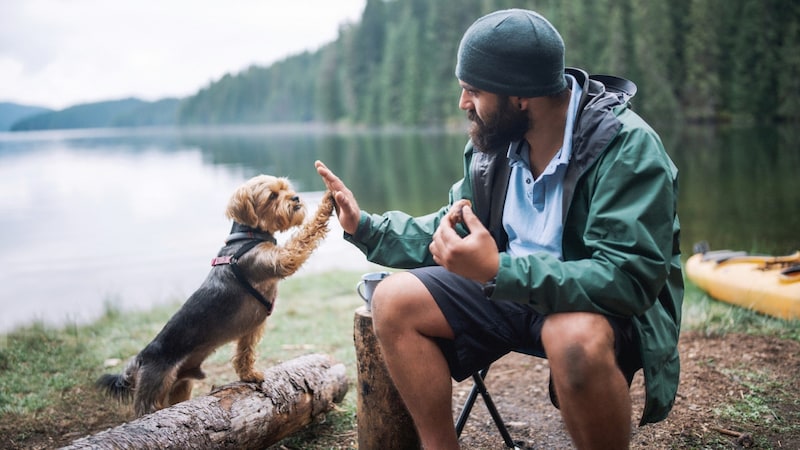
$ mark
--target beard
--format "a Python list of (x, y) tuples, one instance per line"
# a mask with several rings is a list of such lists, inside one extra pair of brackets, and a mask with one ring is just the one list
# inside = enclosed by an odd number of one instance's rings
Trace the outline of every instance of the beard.
[(493, 154), (506, 151), (510, 142), (521, 140), (530, 127), (527, 111), (522, 111), (513, 107), (508, 96), (499, 96), (497, 110), (484, 121), (479, 118), (475, 110), (469, 110), (466, 115), (472, 123), (469, 129), (469, 135), (476, 149), (484, 153)]

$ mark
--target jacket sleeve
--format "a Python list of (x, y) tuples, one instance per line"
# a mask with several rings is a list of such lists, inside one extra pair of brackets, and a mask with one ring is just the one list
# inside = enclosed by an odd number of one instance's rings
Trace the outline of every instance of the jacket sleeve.
[(505, 299), (529, 304), (540, 313), (583, 311), (628, 317), (641, 314), (653, 305), (669, 274), (673, 250), (673, 227), (675, 216), (675, 181), (677, 170), (668, 157), (657, 135), (634, 115), (638, 126), (623, 128), (600, 159), (584, 174), (568, 211), (562, 243), (563, 261), (541, 253), (515, 258), (501, 253), (500, 266), (492, 299)]
[(354, 235), (345, 234), (345, 239), (355, 245), (371, 262), (388, 267), (404, 269), (436, 265), (429, 250), (429, 245), (436, 230), (441, 220), (449, 210), (450, 206), (455, 200), (468, 197), (462, 197), (462, 182), (458, 182), (450, 189), (450, 202), (433, 213), (423, 216), (415, 217), (400, 211), (389, 211), (382, 214), (372, 214), (362, 211), (359, 225)]
[(399, 268), (410, 268), (435, 265), (428, 249), (429, 244), (442, 216), (446, 213), (448, 207), (442, 207), (439, 211), (422, 217), (413, 217), (401, 211), (390, 211), (380, 215), (372, 214), (362, 211), (358, 229), (354, 235), (345, 234), (345, 239), (353, 244), (362, 251), (369, 261), (388, 267)]

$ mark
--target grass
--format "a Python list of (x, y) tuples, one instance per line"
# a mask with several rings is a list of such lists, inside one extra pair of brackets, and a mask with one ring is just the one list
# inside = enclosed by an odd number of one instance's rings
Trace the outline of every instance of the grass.
[[(34, 323), (0, 337), (0, 425), (10, 417), (42, 417), (66, 399), (70, 401), (78, 393), (92, 390), (92, 383), (101, 373), (120, 371), (123, 363), (150, 341), (177, 308), (177, 304), (161, 306), (145, 312), (124, 312), (109, 304), (103, 316), (92, 324), (82, 326), (70, 325), (56, 329)], [(275, 316), (269, 319), (267, 330), (259, 348), (259, 365), (264, 368), (307, 353), (326, 353), (345, 364), (351, 387), (343, 403), (327, 416), (326, 422), (285, 440), (288, 448), (332, 449), (346, 440), (352, 448), (355, 437), (356, 394), (352, 386), (356, 376), (353, 330), (354, 310), (363, 304), (353, 289), (360, 273), (332, 272), (291, 278), (282, 283)], [(683, 330), (698, 330), (710, 335), (722, 335), (732, 332), (771, 335), (800, 341), (799, 323), (774, 319), (712, 300), (688, 282), (683, 311)], [(775, 427), (789, 426), (770, 419), (769, 402), (771, 395), (780, 395), (780, 387), (760, 386), (758, 368), (730, 375), (745, 379), (751, 388), (738, 405), (722, 405), (716, 413), (722, 416), (740, 414), (748, 420)], [(209, 375), (210, 381), (218, 385), (236, 380), (228, 362), (234, 349), (229, 343), (212, 355), (205, 365), (222, 368)], [(116, 366), (108, 368), (103, 366), (114, 360), (121, 361)], [(21, 431), (17, 439), (26, 439)], [(204, 392), (199, 387), (194, 394)]]
[[(102, 373), (120, 371), (126, 360), (133, 356), (156, 335), (166, 321), (180, 307), (176, 304), (157, 307), (147, 312), (122, 312), (111, 304), (106, 305), (104, 315), (92, 324), (81, 326), (70, 325), (56, 329), (36, 323), (16, 330), (0, 337), (0, 426), (4, 420), (18, 420), (22, 417), (43, 416), (67, 398), (72, 401), (71, 393), (92, 391), (94, 380)], [(352, 336), (354, 311), (364, 303), (353, 291), (361, 273), (332, 272), (325, 274), (296, 277), (282, 282), (274, 316), (269, 319), (265, 336), (259, 347), (259, 367), (265, 368), (308, 353), (325, 353), (346, 364), (348, 380), (356, 380), (355, 355)], [(346, 398), (336, 410), (328, 415), (324, 432), (341, 437), (355, 429), (355, 394), (351, 386)], [(207, 380), (217, 386), (236, 380), (236, 376), (228, 362), (233, 354), (233, 344), (220, 347), (207, 361), (206, 367), (221, 366), (220, 370), (211, 371)], [(314, 436), (300, 437), (313, 448)], [(194, 395), (209, 391), (198, 385)], [(116, 362), (115, 367), (104, 367), (110, 362)], [(17, 439), (28, 438), (21, 432)]]
[(724, 335), (732, 332), (759, 335), (768, 335), (800, 341), (800, 321), (796, 320), (792, 321), (783, 320), (756, 313), (756, 312), (717, 301), (708, 296), (691, 282), (687, 282), (683, 305), (682, 330), (693, 330), (702, 332), (707, 335)]
[[(786, 386), (776, 381), (776, 374), (768, 373), (764, 368), (750, 365), (733, 370), (723, 370), (724, 374), (738, 383), (742, 388), (735, 401), (718, 406), (712, 412), (723, 423), (733, 423), (743, 427), (762, 431), (754, 436), (756, 448), (772, 448), (772, 444), (765, 439), (767, 429), (774, 435), (797, 435), (800, 431), (800, 399), (795, 398), (793, 393), (788, 392)], [(730, 333), (742, 333), (756, 335), (765, 335), (800, 341), (800, 320), (788, 321), (770, 317), (714, 300), (690, 282), (687, 282), (683, 310), (682, 329), (699, 331), (707, 335), (723, 336)], [(784, 411), (776, 411), (773, 405), (795, 405)], [(727, 446), (731, 444), (720, 437), (719, 446)]]
[[(771, 444), (765, 439), (768, 430), (773, 435), (783, 436), (791, 434), (796, 435), (800, 429), (798, 407), (800, 407), (800, 399), (792, 398), (793, 394), (787, 392), (786, 387), (781, 383), (775, 381), (775, 375), (756, 367), (746, 369), (727, 370), (722, 373), (739, 382), (743, 389), (739, 394), (739, 398), (734, 402), (721, 405), (713, 410), (715, 415), (728, 423), (733, 423), (762, 431), (755, 434), (755, 444), (760, 448), (771, 448)], [(794, 411), (777, 411), (773, 406), (779, 404), (794, 405)]]

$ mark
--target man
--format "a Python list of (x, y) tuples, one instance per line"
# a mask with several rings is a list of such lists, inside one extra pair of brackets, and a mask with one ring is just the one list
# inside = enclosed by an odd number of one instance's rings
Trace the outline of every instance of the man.
[(584, 71), (564, 68), (564, 46), (560, 35), (546, 19), (534, 12), (514, 9), (495, 12), (479, 19), (466, 32), (459, 46), (456, 74), (462, 89), (459, 105), (472, 122), (465, 157), (465, 177), (450, 189), (450, 204), (432, 215), (414, 218), (395, 210), (379, 216), (360, 211), (352, 192), (320, 161), (315, 167), (334, 194), (344, 235), (375, 263), (413, 270), (393, 274), (378, 285), (373, 296), (373, 322), (391, 376), (414, 420), (425, 449), (458, 448), (451, 408), (451, 376), (460, 381), (510, 351), (520, 350), (549, 359), (551, 400), (559, 409), (577, 448), (628, 448), (631, 430), (631, 403), (628, 390), (634, 372), (643, 367), (647, 393), (641, 424), (663, 420), (673, 405), (680, 371), (677, 348), (683, 291), (678, 238), (676, 170), (655, 132), (626, 104), (636, 87), (625, 80), (604, 76), (605, 84), (589, 78)]

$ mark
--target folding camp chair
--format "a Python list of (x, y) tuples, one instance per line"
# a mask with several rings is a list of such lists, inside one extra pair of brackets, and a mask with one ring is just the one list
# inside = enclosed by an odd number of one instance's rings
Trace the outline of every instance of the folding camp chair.
[[(473, 386), (456, 421), (456, 433), (459, 438), (473, 407), (478, 395), (481, 395), (491, 416), (503, 439), (504, 443), (507, 448), (520, 449), (524, 442), (513, 440), (500, 414), (485, 385), (484, 380), (490, 367), (490, 365), (472, 374)], [(528, 349), (516, 349), (515, 352), (546, 359), (545, 355), (534, 350)], [(557, 407), (558, 403), (553, 390), (552, 379), (550, 379), (549, 393), (551, 402)], [(633, 378), (638, 369), (626, 375), (626, 379), (629, 389), (632, 384)]]
[(488, 391), (483, 381), (490, 367), (487, 367), (472, 375), (474, 384), (460, 413), (456, 423), (456, 433), (459, 438), (479, 393), (483, 399), (485, 404), (503, 439), (505, 444), (509, 448), (516, 449), (521, 448), (513, 440)]
[[(492, 398), (485, 385), (484, 380), (489, 370), (490, 365), (472, 375), (473, 385), (457, 419), (456, 424), (456, 430), (457, 436), (460, 436), (468, 419), (478, 395), (482, 397), (487, 408), (497, 428), (503, 439), (505, 445), (509, 448), (516, 449), (520, 448), (521, 443), (513, 440)], [(543, 354), (534, 350), (521, 348), (513, 351), (540, 358), (546, 358)]]

